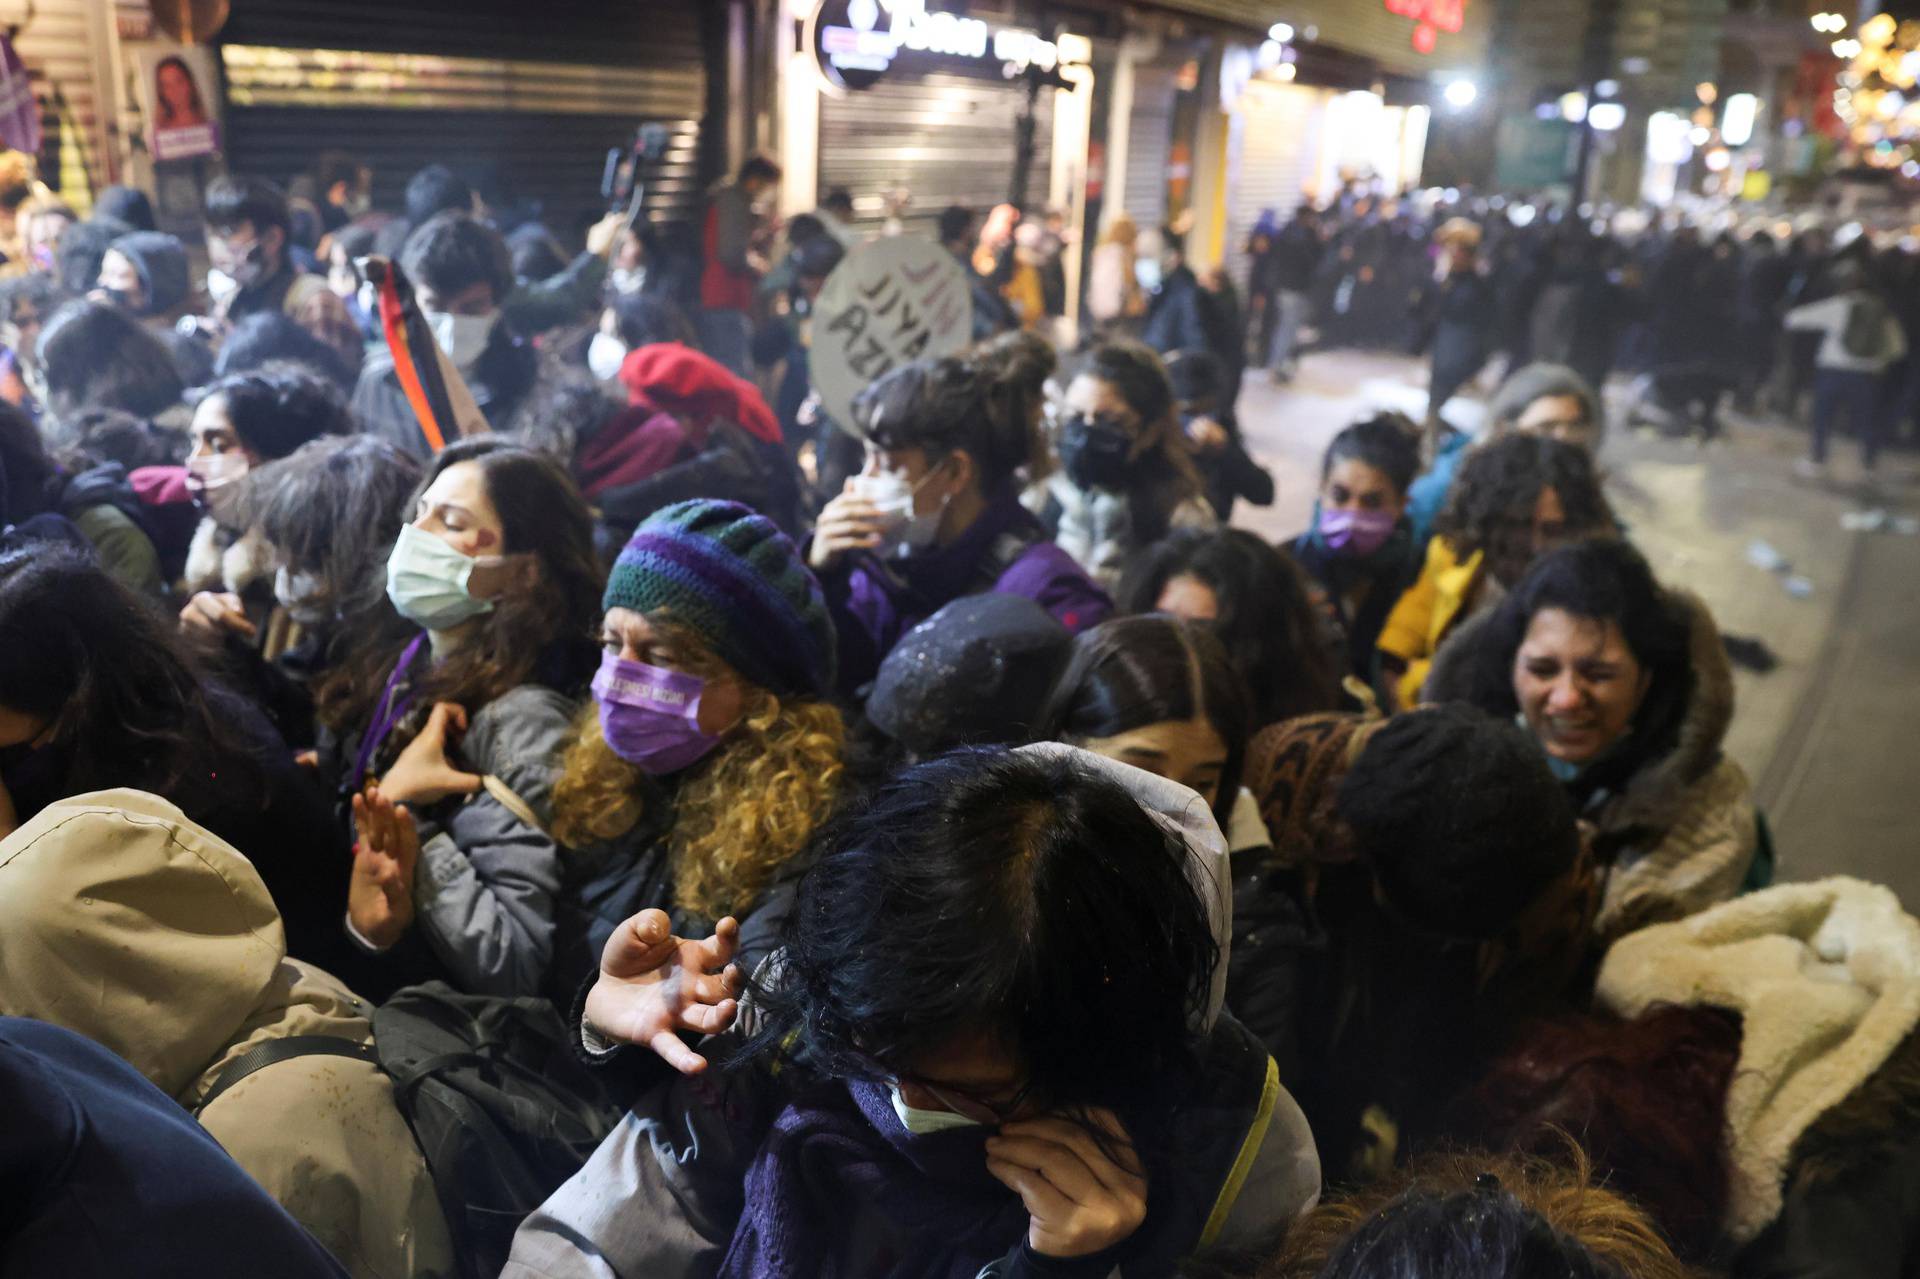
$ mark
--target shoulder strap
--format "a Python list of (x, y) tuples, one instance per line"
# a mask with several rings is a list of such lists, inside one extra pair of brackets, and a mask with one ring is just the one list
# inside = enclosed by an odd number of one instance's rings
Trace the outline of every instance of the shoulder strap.
[(372, 1046), (329, 1035), (300, 1035), (271, 1040), (250, 1049), (232, 1062), (222, 1071), (212, 1087), (193, 1110), (197, 1117), (227, 1090), (258, 1071), (287, 1060), (309, 1056), (333, 1056), (357, 1059), (377, 1065), (377, 1057)]
[(546, 827), (529, 804), (499, 777), (490, 774), (483, 776), (482, 782), (485, 792), (517, 819), (544, 835), (548, 834)]
[(1280, 1090), (1277, 1063), (1268, 1055), (1261, 1094), (1238, 1154), (1218, 1195), (1204, 1228), (1200, 1243), (1202, 1249), (1212, 1246), (1218, 1239), (1251, 1172), (1266, 1138)]

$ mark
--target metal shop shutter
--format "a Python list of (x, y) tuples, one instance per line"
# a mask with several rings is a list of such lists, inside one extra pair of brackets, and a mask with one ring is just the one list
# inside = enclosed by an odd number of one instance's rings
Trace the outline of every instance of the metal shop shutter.
[(285, 181), (308, 170), (319, 151), (338, 146), (363, 156), (375, 169), (375, 205), (398, 209), (408, 177), (425, 164), (442, 162), (472, 180), (498, 175), (515, 201), (538, 204), (548, 225), (567, 236), (600, 211), (599, 185), (606, 149), (627, 144), (643, 119), (669, 124), (674, 142), (649, 191), (648, 206), (657, 218), (697, 219), (700, 207), (699, 144), (707, 91), (699, 0), (665, 0), (616, 6), (563, 1), (534, 6), (479, 0), (454, 15), (426, 0), (248, 0), (222, 32), (227, 85), (228, 167)]
[(1244, 291), (1250, 264), (1245, 249), (1248, 235), (1263, 209), (1274, 209), (1283, 225), (1300, 202), (1304, 186), (1312, 171), (1321, 92), (1300, 86), (1251, 84), (1240, 101), (1232, 137), (1233, 154), (1228, 209), (1226, 257), (1231, 274)]
[[(930, 234), (941, 209), (959, 203), (980, 215), (1009, 198), (1016, 122), (1025, 102), (1025, 90), (1000, 81), (945, 73), (929, 73), (913, 79), (881, 80), (868, 90), (821, 99), (819, 190), (843, 185), (858, 199), (905, 187), (913, 199), (903, 219), (909, 230)], [(1052, 133), (1052, 90), (1042, 90), (1035, 104), (1034, 151), (1027, 189), (1030, 209), (1044, 205), (1049, 188)]]
[(96, 15), (91, 0), (38, 0), (11, 18), (21, 24), (15, 40), (16, 51), (26, 68), (41, 112), (45, 140), (41, 156), (41, 178), (84, 214), (89, 206), (90, 192), (111, 182), (105, 125), (96, 88), (95, 22), (112, 22), (111, 16)]
[(1128, 152), (1125, 173), (1124, 209), (1142, 230), (1157, 227), (1165, 220), (1167, 209), (1167, 171), (1170, 161), (1176, 94), (1176, 68), (1140, 64), (1134, 71), (1133, 101), (1129, 117)]

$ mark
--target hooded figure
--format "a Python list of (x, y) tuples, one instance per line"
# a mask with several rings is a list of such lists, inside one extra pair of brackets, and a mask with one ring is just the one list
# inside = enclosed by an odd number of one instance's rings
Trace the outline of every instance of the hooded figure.
[(249, 1174), (358, 1276), (454, 1275), (456, 1271), (449, 1234), (423, 1158), (395, 1102), (391, 1082), (370, 1060), (332, 1054), (299, 1056), (261, 1068), (208, 1101), (226, 1068), (253, 1050), (296, 1035), (337, 1038), (350, 1054), (372, 1048), (371, 1008), (326, 972), (286, 956), (280, 918), (260, 877), (242, 855), (153, 794), (114, 789), (52, 803), (0, 843), (0, 1014), (35, 1018), (74, 1030), (114, 1051), (191, 1112)]
[[(502, 1279), (627, 1274), (816, 1273), (822, 1260), (852, 1274), (949, 1275), (1078, 1273), (1061, 1261), (1037, 1256), (1022, 1241), (1028, 1213), (999, 1186), (966, 1198), (959, 1164), (980, 1159), (966, 1131), (915, 1134), (873, 1085), (837, 1080), (809, 1089), (789, 1071), (762, 1065), (670, 1078), (647, 1091), (587, 1165), (523, 1224)], [(1287, 1225), (1318, 1198), (1321, 1171), (1303, 1115), (1279, 1083), (1273, 1061), (1223, 1009), (1231, 912), (1226, 843), (1205, 801), (1184, 786), (1062, 744), (1044, 742), (1013, 753), (1041, 765), (1081, 768), (1129, 792), (1150, 820), (1185, 849), (1186, 869), (1219, 954), (1204, 998), (1187, 1012), (1189, 1031), (1204, 1041), (1198, 1078), (1177, 1106), (1169, 1150), (1138, 1233), (1115, 1248), (1097, 1273), (1160, 1274), (1197, 1247), (1252, 1247)], [(826, 1259), (811, 1246), (785, 1251), (797, 1239), (816, 1246), (823, 1232), (793, 1181), (817, 1192), (870, 1183), (875, 1192), (835, 1200), (842, 1217), (829, 1224)], [(713, 1063), (727, 1062), (733, 1040), (754, 1034), (761, 1014), (750, 997), (736, 1025), (703, 1047)], [(939, 1255), (891, 1256), (888, 1238), (939, 1239)], [(778, 985), (782, 951), (768, 959), (764, 979)], [(979, 1257), (1010, 1245), (1014, 1252), (981, 1266)], [(888, 1197), (902, 1201), (902, 1220), (889, 1219)], [(832, 1097), (835, 1090), (855, 1097), (857, 1113)], [(878, 1108), (860, 1101), (856, 1090), (879, 1093)], [(929, 1223), (962, 1218), (944, 1234)], [(742, 1195), (742, 1169), (754, 1193)]]

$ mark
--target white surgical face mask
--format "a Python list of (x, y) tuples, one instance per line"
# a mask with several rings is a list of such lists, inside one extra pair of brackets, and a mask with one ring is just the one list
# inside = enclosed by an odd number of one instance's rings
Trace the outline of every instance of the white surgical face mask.
[(883, 557), (892, 554), (909, 554), (934, 545), (946, 503), (944, 498), (940, 511), (924, 515), (915, 512), (915, 498), (918, 491), (934, 474), (935, 466), (915, 485), (898, 472), (883, 472), (877, 475), (858, 474), (851, 479), (853, 492), (874, 504), (888, 521), (890, 533), (876, 552)]
[(587, 353), (587, 362), (590, 372), (601, 381), (611, 381), (616, 378), (628, 353), (628, 348), (618, 337), (604, 332), (597, 332), (591, 340)]
[(362, 310), (370, 317), (376, 320), (380, 317), (379, 304), (379, 293), (377, 287), (369, 281), (359, 285), (355, 296)]
[(976, 1121), (950, 1111), (921, 1109), (908, 1106), (897, 1084), (888, 1084), (888, 1090), (894, 1111), (905, 1129), (911, 1134), (924, 1135), (957, 1129), (981, 1126)]
[(392, 605), (404, 617), (429, 631), (445, 631), (494, 609), (493, 600), (473, 598), (467, 588), (474, 567), (501, 562), (497, 556), (483, 560), (460, 552), (440, 537), (410, 524), (403, 526), (388, 562), (387, 593)]
[(645, 284), (646, 274), (646, 267), (634, 267), (632, 268), (614, 268), (609, 274), (610, 285), (617, 294), (628, 295), (639, 292)]
[(477, 317), (421, 309), (439, 347), (457, 368), (463, 371), (470, 369), (477, 361), (486, 348), (499, 317), (498, 310)]
[(223, 306), (233, 298), (240, 290), (240, 283), (230, 275), (217, 269), (211, 269), (206, 275), (206, 286), (209, 297), (216, 305)]
[(189, 479), (189, 490), (207, 512), (218, 519), (227, 513), (238, 490), (234, 484), (249, 472), (250, 464), (246, 455), (237, 449), (222, 454), (205, 454), (188, 457), (186, 463)]

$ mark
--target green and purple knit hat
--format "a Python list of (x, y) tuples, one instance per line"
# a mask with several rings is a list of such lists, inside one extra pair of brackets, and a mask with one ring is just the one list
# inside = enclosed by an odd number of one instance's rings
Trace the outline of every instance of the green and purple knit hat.
[(792, 541), (768, 519), (740, 503), (698, 499), (667, 506), (644, 521), (621, 552), (610, 574), (603, 601), (605, 611), (621, 606), (652, 617), (663, 613), (700, 635), (714, 652), (745, 679), (778, 695), (828, 696), (835, 677), (835, 632), (819, 585)]

